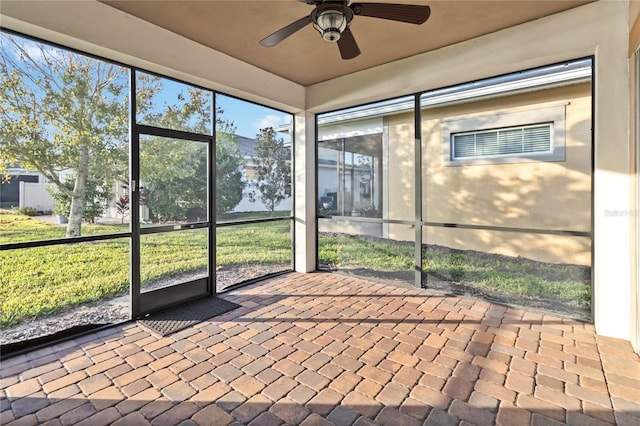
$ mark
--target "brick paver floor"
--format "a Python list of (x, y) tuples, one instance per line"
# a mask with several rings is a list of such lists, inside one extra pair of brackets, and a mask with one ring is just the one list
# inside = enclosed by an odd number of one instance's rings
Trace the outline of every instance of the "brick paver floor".
[(559, 425), (640, 424), (640, 361), (628, 342), (596, 336), (593, 325), (470, 299), (434, 295), (419, 289), (404, 288), (328, 273), (299, 274), (291, 273), (224, 294), (223, 298), (242, 304), (241, 308), (162, 339), (132, 322), (5, 360), (1, 367), (1, 424), (95, 425), (216, 425), (239, 424), (262, 425), (351, 425), (470, 425)]

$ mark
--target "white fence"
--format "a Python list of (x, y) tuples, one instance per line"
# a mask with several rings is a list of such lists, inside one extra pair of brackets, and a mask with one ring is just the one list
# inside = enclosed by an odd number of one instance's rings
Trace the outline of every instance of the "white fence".
[(40, 212), (52, 212), (54, 208), (54, 201), (49, 191), (47, 190), (48, 184), (38, 183), (20, 182), (19, 191), (19, 208), (32, 208)]

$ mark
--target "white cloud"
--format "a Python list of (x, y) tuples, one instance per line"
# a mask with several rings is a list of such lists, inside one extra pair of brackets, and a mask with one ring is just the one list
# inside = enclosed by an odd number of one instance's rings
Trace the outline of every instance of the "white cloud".
[(39, 44), (34, 43), (29, 41), (28, 44), (23, 45), (24, 48), (27, 54), (36, 61), (41, 62), (45, 62), (45, 58), (48, 58), (58, 60), (64, 60), (64, 54), (62, 50), (55, 47)]
[[(62, 50), (55, 47), (33, 41), (16, 36), (11, 36), (21, 48), (26, 56), (31, 58), (35, 63), (46, 63), (46, 57), (59, 60), (64, 58)], [(3, 35), (2, 48), (8, 52), (18, 60), (24, 60), (16, 47), (9, 42), (5, 42), (4, 38), (9, 36)]]
[(40, 47), (34, 43), (29, 42), (22, 45), (27, 55), (32, 58), (37, 59), (42, 59), (42, 51)]
[(283, 118), (284, 117), (271, 114), (254, 121), (254, 125), (257, 131), (264, 128), (271, 127), (276, 127), (284, 123)]

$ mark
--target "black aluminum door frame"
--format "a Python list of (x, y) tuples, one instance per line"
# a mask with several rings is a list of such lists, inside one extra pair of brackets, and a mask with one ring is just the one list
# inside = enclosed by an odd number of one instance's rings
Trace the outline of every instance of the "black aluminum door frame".
[[(130, 305), (132, 318), (138, 318), (148, 313), (198, 298), (216, 294), (215, 277), (216, 262), (215, 255), (216, 236), (215, 226), (215, 132), (211, 135), (205, 135), (144, 125), (137, 123), (136, 92), (136, 69), (130, 73), (130, 146), (130, 215), (131, 231), (130, 264)], [(140, 224), (140, 135), (158, 136), (187, 141), (207, 143), (207, 221), (203, 223), (173, 225), (141, 229)], [(166, 232), (178, 232), (188, 229), (201, 229), (208, 228), (208, 277), (185, 282), (144, 293), (141, 292), (141, 282), (140, 278), (141, 262), (140, 242), (142, 235)], [(214, 129), (215, 114), (212, 114), (212, 129)], [(215, 96), (213, 96), (213, 110), (215, 113)]]

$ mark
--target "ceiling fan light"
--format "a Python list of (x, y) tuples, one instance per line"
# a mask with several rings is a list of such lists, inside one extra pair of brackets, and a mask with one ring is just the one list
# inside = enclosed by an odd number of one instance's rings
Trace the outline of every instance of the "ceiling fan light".
[(321, 12), (317, 15), (316, 29), (320, 32), (324, 40), (332, 42), (339, 40), (342, 32), (346, 29), (348, 22), (346, 17), (341, 10), (328, 9)]
[(340, 38), (340, 32), (334, 29), (329, 28), (331, 29), (324, 30), (322, 33), (323, 38), (325, 41), (332, 42), (338, 41)]

